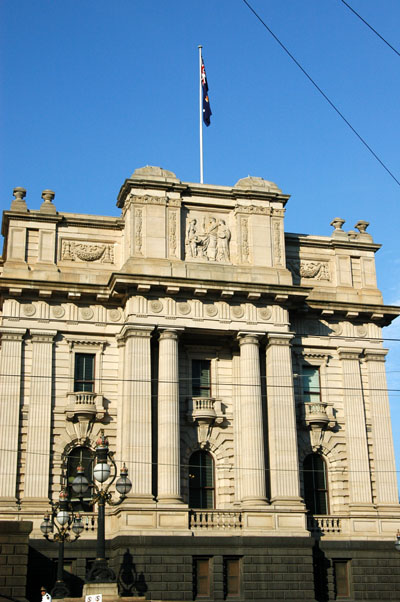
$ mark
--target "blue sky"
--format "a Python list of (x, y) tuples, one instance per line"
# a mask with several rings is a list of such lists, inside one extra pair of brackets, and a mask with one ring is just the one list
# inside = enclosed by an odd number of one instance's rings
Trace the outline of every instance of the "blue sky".
[[(383, 247), (377, 254), (378, 281), (387, 304), (400, 304), (399, 207), (400, 187), (385, 172), (240, 0), (155, 0), (2, 0), (0, 7), (0, 127), (1, 137), (0, 174), (1, 209), (9, 209), (14, 186), (26, 187), (28, 208), (39, 208), (42, 189), (51, 188), (56, 192), (55, 203), (58, 210), (119, 215), (115, 202), (121, 183), (138, 167), (149, 164), (172, 170), (181, 180), (199, 182), (198, 109), (198, 44), (202, 44), (212, 110), (211, 126), (204, 131), (204, 182), (229, 186), (249, 174), (272, 180), (291, 198), (287, 206), (286, 231), (330, 235), (332, 217), (339, 216), (346, 220), (345, 229), (352, 229), (360, 218), (370, 222), (369, 232)], [(400, 59), (338, 0), (250, 0), (251, 5), (400, 180), (399, 110), (400, 84)], [(394, 46), (399, 46), (400, 3), (396, 0), (348, 0), (353, 7)], [(391, 350), (387, 364), (398, 469), (400, 465), (400, 342), (384, 342)], [(384, 331), (386, 337), (400, 339), (400, 320)]]

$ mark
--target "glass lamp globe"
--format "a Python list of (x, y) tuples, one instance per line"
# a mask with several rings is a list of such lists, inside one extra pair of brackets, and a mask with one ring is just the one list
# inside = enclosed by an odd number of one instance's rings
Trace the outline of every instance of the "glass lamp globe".
[(74, 518), (72, 529), (74, 533), (78, 536), (81, 534), (84, 529), (84, 526), (80, 514), (77, 514)]
[(103, 462), (100, 462), (95, 465), (93, 472), (93, 475), (96, 480), (101, 483), (103, 483), (109, 478), (110, 474), (110, 467), (107, 463)]
[(116, 482), (116, 488), (118, 492), (121, 496), (126, 496), (130, 491), (132, 487), (132, 483), (131, 482), (127, 475), (128, 475), (128, 470), (125, 465), (121, 468), (120, 475), (120, 476)]
[(44, 536), (46, 536), (50, 534), (53, 530), (53, 526), (52, 526), (50, 518), (48, 514), (45, 514), (44, 519), (40, 526), (40, 528)]
[(78, 497), (82, 497), (88, 490), (89, 486), (89, 483), (87, 479), (84, 474), (84, 467), (80, 465), (77, 468), (77, 475), (72, 483), (72, 488), (74, 492)]
[(70, 518), (69, 513), (65, 510), (61, 510), (57, 513), (56, 518), (59, 524), (63, 526), (64, 525), (68, 522)]

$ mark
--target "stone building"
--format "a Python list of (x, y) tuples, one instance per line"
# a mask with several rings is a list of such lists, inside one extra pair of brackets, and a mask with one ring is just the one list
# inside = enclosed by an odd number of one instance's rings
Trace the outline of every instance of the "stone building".
[(3, 216), (4, 251), (0, 266), (1, 325), (0, 378), (0, 520), (31, 521), (28, 598), (45, 575), (50, 582), (57, 549), (42, 538), (39, 527), (50, 500), (57, 500), (61, 488), (67, 486), (72, 504), (82, 509), (87, 530), (80, 540), (66, 547), (65, 570), (74, 594), (79, 597), (85, 573), (95, 555), (95, 511), (87, 501), (74, 498), (70, 484), (80, 460), (90, 474), (95, 441), (103, 428), (119, 465), (125, 462), (134, 487), (122, 505), (107, 510), (106, 531), (109, 558), (123, 594), (139, 593), (158, 600), (347, 599), (394, 600), (400, 583), (400, 557), (393, 545), (400, 518), (381, 329), (400, 313), (399, 308), (385, 305), (376, 283), (374, 255), (379, 248), (367, 231), (368, 222), (358, 221), (355, 231), (343, 231), (344, 220), (335, 217), (329, 237), (284, 232), (285, 206), (289, 198), (275, 184), (258, 177), (243, 178), (233, 187), (186, 183), (162, 168), (147, 167), (136, 170), (124, 183), (118, 195), (119, 218), (56, 211), (53, 192), (45, 189), (40, 210), (27, 209), (24, 189), (16, 187), (11, 207)]

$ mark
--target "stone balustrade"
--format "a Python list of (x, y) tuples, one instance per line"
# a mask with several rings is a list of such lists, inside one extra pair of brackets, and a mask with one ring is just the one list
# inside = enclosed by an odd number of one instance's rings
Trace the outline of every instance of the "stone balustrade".
[(96, 417), (99, 421), (104, 417), (105, 411), (103, 401), (103, 396), (93, 392), (71, 392), (67, 394), (68, 400), (68, 404), (65, 410), (67, 419), (71, 420), (77, 417)]
[(242, 529), (242, 513), (240, 512), (217, 510), (191, 510), (189, 516), (189, 529), (227, 529), (229, 530), (234, 529)]
[(314, 533), (316, 532), (325, 534), (330, 533), (340, 533), (342, 529), (341, 522), (341, 518), (339, 517), (324, 515), (325, 516), (320, 515), (318, 516), (307, 516), (307, 526), (308, 530)]

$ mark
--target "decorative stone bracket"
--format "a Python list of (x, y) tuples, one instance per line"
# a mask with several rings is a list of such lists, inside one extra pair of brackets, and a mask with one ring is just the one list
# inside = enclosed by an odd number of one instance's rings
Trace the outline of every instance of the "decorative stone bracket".
[(188, 399), (188, 408), (187, 417), (189, 422), (196, 422), (198, 427), (198, 439), (201, 447), (205, 447), (211, 435), (212, 427), (215, 426), (222, 426), (225, 420), (223, 405), (220, 399), (204, 397), (193, 397)]
[(299, 417), (299, 421), (302, 427), (310, 431), (311, 444), (314, 450), (317, 450), (322, 444), (326, 430), (333, 430), (337, 427), (337, 422), (333, 414), (333, 409), (331, 405), (325, 402), (319, 401), (312, 401), (310, 402), (303, 402), (297, 405), (301, 411), (301, 416)]

